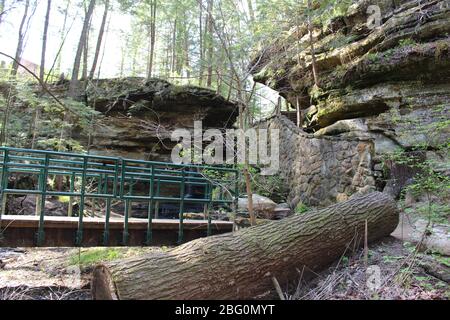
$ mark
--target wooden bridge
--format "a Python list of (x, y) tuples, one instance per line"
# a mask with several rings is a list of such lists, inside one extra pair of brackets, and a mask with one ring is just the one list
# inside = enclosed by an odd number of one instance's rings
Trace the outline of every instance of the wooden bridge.
[[(200, 237), (232, 231), (233, 223), (228, 221), (216, 221), (212, 219), (212, 211), (219, 208), (235, 212), (237, 208), (239, 174), (235, 169), (223, 167), (176, 164), (80, 154), (0, 147), (0, 201), (1, 205), (0, 218), (0, 246), (22, 247), (37, 246), (133, 246), (170, 244), (177, 244)], [(35, 215), (18, 215), (14, 212), (7, 212), (7, 198), (33, 194), (36, 198)], [(67, 217), (45, 215), (45, 202), (47, 197), (68, 197)], [(201, 209), (203, 220), (190, 220), (183, 217), (189, 204)], [(146, 218), (133, 218), (132, 204), (137, 202), (147, 204)], [(175, 204), (178, 208), (176, 215), (161, 219), (160, 216), (166, 203)], [(123, 204), (123, 217), (112, 217), (112, 201)], [(100, 219), (96, 213), (96, 204), (102, 203), (103, 214)], [(91, 217), (85, 210), (87, 199), (91, 199)], [(19, 183), (23, 177), (27, 177), (29, 183)]]

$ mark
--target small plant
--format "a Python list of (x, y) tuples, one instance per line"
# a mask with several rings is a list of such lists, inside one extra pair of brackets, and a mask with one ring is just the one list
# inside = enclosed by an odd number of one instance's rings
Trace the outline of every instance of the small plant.
[(402, 47), (408, 46), (416, 44), (416, 41), (411, 38), (404, 38), (406, 39), (401, 39), (399, 42), (399, 46)]
[(123, 254), (116, 249), (109, 248), (107, 249), (89, 249), (85, 251), (80, 252), (73, 255), (69, 258), (69, 265), (73, 265), (88, 266), (95, 264), (102, 261), (109, 261), (117, 259), (121, 257)]
[(379, 54), (377, 53), (370, 53), (366, 55), (366, 59), (370, 62), (376, 62), (379, 58)]
[(309, 207), (302, 202), (299, 202), (295, 208), (295, 213), (299, 214), (303, 214), (309, 211), (310, 209)]

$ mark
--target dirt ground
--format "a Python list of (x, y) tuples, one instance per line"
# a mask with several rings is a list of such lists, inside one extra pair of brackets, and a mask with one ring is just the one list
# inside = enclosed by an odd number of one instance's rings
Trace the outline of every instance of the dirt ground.
[(309, 282), (299, 280), (297, 288), (286, 293), (288, 299), (327, 300), (411, 300), (450, 299), (450, 258), (441, 255), (415, 251), (415, 246), (407, 242), (403, 242), (393, 237), (388, 237), (377, 243), (370, 246), (368, 252), (368, 259), (366, 268), (364, 251), (359, 249), (356, 254), (349, 256), (344, 256), (336, 263), (326, 270), (318, 274), (316, 278)]
[(161, 250), (156, 248), (91, 248), (87, 249), (69, 248), (0, 248), (0, 300), (10, 299), (19, 300), (86, 300), (91, 299), (90, 290), (90, 275), (93, 265), (99, 262), (126, 257), (151, 250)]

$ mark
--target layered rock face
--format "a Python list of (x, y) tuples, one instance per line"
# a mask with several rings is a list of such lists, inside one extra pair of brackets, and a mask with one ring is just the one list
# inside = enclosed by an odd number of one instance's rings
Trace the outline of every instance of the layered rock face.
[[(385, 0), (375, 1), (359, 0), (350, 5), (345, 15), (335, 17), (328, 23), (314, 25), (314, 40), (319, 86), (314, 85), (308, 27), (304, 25), (294, 27), (283, 37), (278, 39), (255, 59), (255, 80), (268, 85), (277, 90), (289, 101), (293, 108), (298, 104), (302, 112), (302, 129), (309, 134), (309, 138), (293, 127), (294, 136), (291, 148), (298, 154), (282, 160), (282, 167), (286, 168), (286, 175), (299, 178), (297, 171), (304, 171), (306, 180), (321, 180), (324, 190), (306, 190), (304, 185), (290, 197), (318, 198), (339, 200), (341, 192), (348, 196), (362, 187), (384, 189), (382, 166), (383, 155), (399, 148), (408, 151), (424, 145), (425, 158), (440, 161), (439, 169), (449, 173), (449, 159), (445, 147), (448, 143), (450, 134), (449, 119), (450, 109), (450, 6), (448, 1), (431, 0), (427, 1)], [(330, 175), (340, 175), (347, 170), (360, 171), (358, 166), (347, 166), (345, 158), (350, 163), (357, 163), (359, 159), (363, 161), (365, 174), (360, 185), (343, 177), (324, 177), (325, 172), (315, 167), (331, 165)], [(367, 24), (371, 5), (378, 5), (381, 11), (380, 26), (373, 28)], [(370, 159), (360, 159), (361, 143), (371, 145)], [(344, 189), (335, 186), (336, 180), (338, 185), (343, 183)], [(296, 169), (295, 165), (307, 167)], [(338, 157), (339, 152), (347, 155)]]
[(127, 78), (123, 79), (111, 79), (95, 81), (88, 86), (86, 93), (87, 103), (101, 113), (101, 117), (97, 120), (92, 137), (90, 152), (96, 154), (109, 155), (140, 159), (170, 161), (170, 153), (176, 142), (170, 139), (172, 130), (180, 128), (189, 129), (194, 128), (194, 121), (202, 121), (203, 129), (216, 128), (223, 129), (232, 127), (238, 115), (236, 105), (211, 90), (193, 86), (177, 86), (160, 79)]

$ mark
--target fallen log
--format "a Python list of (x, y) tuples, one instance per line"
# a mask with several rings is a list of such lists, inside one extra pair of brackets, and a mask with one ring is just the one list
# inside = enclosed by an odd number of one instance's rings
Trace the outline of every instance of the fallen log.
[(320, 270), (339, 258), (349, 245), (356, 247), (364, 243), (365, 220), (367, 220), (369, 242), (389, 235), (398, 224), (398, 214), (395, 201), (387, 194), (374, 192), (330, 207), (301, 215), (294, 215), (285, 219), (248, 228), (232, 233), (198, 239), (164, 252), (158, 251), (97, 266), (94, 268), (91, 288), (94, 299), (249, 299), (259, 297), (274, 289), (272, 280), (273, 276), (282, 284), (289, 280), (298, 280), (298, 272), (304, 265), (306, 270)]

